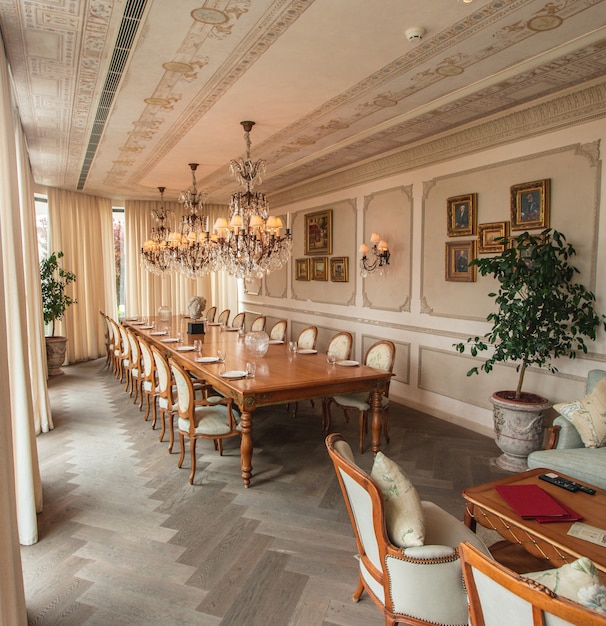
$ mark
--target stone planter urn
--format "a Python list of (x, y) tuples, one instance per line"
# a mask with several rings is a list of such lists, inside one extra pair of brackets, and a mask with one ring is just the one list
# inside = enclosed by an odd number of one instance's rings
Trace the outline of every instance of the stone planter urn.
[(67, 337), (57, 336), (49, 336), (45, 337), (46, 345), (48, 376), (56, 376), (64, 374), (61, 367), (65, 361)]
[(527, 458), (530, 453), (540, 449), (543, 443), (545, 426), (544, 413), (553, 405), (548, 400), (535, 394), (527, 393), (522, 393), (522, 399), (517, 401), (513, 399), (515, 391), (500, 391), (494, 393), (491, 398), (494, 409), (493, 415), (494, 419), (495, 439), (497, 445), (503, 453), (496, 461), (497, 466), (505, 470), (513, 472), (522, 472), (528, 469)]

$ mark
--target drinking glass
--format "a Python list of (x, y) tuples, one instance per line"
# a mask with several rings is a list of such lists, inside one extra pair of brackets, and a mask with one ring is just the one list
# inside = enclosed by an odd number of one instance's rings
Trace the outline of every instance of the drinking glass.
[(254, 378), (256, 374), (256, 363), (254, 362), (247, 362), (246, 364), (246, 368), (247, 376), (250, 378)]
[(328, 352), (327, 355), (327, 363), (331, 364), (331, 365), (335, 364), (337, 359), (336, 354), (332, 352)]
[(195, 339), (193, 343), (195, 352), (199, 355), (202, 351), (202, 341), (199, 339)]
[(225, 359), (225, 351), (221, 349), (219, 349), (217, 350), (217, 354), (218, 362), (220, 363), (224, 363)]
[(292, 355), (296, 355), (298, 349), (298, 345), (296, 341), (289, 341), (288, 346), (288, 350)]
[(182, 332), (178, 331), (176, 334), (177, 343), (181, 344), (182, 342), (183, 344), (183, 337)]

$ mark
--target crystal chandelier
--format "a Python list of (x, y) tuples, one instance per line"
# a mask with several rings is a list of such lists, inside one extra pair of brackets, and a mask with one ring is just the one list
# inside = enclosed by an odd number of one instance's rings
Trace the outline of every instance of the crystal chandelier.
[(161, 205), (159, 209), (152, 209), (151, 213), (156, 225), (152, 227), (149, 239), (145, 241), (141, 250), (141, 264), (143, 268), (150, 272), (158, 275), (162, 275), (167, 271), (171, 271), (171, 257), (168, 245), (170, 234), (170, 230), (167, 223), (168, 218), (172, 211), (165, 209), (163, 195), (166, 187), (158, 187), (161, 198)]
[[(360, 262), (360, 275), (364, 278), (378, 270), (379, 275), (383, 274), (384, 266), (389, 265), (390, 253), (387, 243), (381, 239), (379, 234), (373, 233), (370, 239), (371, 247), (363, 243), (360, 246), (359, 251), (362, 255)], [(372, 254), (372, 261), (368, 257), (369, 253)]]
[(253, 191), (254, 186), (261, 183), (265, 168), (265, 160), (252, 161), (250, 154), (251, 143), (250, 132), (255, 122), (244, 120), (241, 124), (245, 131), (246, 157), (230, 161), (230, 169), (236, 180), (244, 189), (233, 194), (230, 203), (229, 222), (224, 218), (219, 218), (214, 226), (217, 237), (216, 246), (217, 262), (223, 270), (238, 278), (261, 278), (266, 274), (282, 267), (288, 260), (292, 252), (292, 236), (289, 228), (285, 229), (285, 235), (280, 235), (284, 225), (280, 217), (269, 216), (269, 205), (265, 194)]

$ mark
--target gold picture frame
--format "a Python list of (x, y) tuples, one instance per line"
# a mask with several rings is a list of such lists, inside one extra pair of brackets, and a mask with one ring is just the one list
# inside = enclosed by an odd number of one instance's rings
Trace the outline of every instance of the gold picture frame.
[(330, 209), (307, 214), (305, 216), (305, 255), (328, 255), (332, 254), (332, 209)]
[(511, 230), (515, 231), (548, 228), (550, 223), (550, 178), (536, 181), (519, 184), (511, 186), (510, 190), (511, 200)]
[(310, 280), (310, 258), (298, 258), (295, 262), (295, 276), (296, 280), (306, 281)]
[(477, 193), (471, 193), (469, 194), (452, 197), (447, 199), (447, 235), (450, 237), (469, 236), (476, 235), (477, 217)]
[(330, 277), (332, 282), (349, 282), (349, 269), (348, 267), (349, 257), (332, 257), (330, 260)]
[(476, 282), (476, 266), (470, 264), (476, 257), (477, 244), (476, 240), (462, 242), (446, 242), (446, 281), (461, 282)]
[(504, 221), (502, 222), (497, 222), (481, 224), (478, 225), (478, 254), (502, 253), (506, 248), (506, 242), (496, 241), (499, 239), (509, 237), (509, 222)]
[(312, 280), (323, 281), (328, 281), (328, 257), (318, 257), (311, 259), (312, 265)]

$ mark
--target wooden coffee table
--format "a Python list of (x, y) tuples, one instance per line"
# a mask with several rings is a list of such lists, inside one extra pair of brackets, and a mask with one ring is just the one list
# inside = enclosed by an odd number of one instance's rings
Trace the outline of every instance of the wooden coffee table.
[[(606, 491), (596, 488), (596, 495), (590, 495), (580, 492), (570, 492), (539, 479), (539, 475), (551, 471), (546, 469), (534, 469), (526, 472), (464, 490), (462, 494), (466, 501), (465, 524), (475, 532), (476, 523), (486, 528), (497, 531), (502, 537), (511, 543), (520, 545), (529, 553), (538, 558), (546, 560), (554, 568), (584, 556), (592, 560), (606, 581), (606, 548), (568, 535), (567, 533), (573, 522), (539, 523), (531, 519), (523, 519), (515, 513), (507, 502), (500, 496), (495, 487), (501, 485), (533, 484), (538, 485), (555, 498), (584, 517), (582, 522), (601, 528), (606, 528)], [(571, 478), (561, 474), (565, 478)]]

